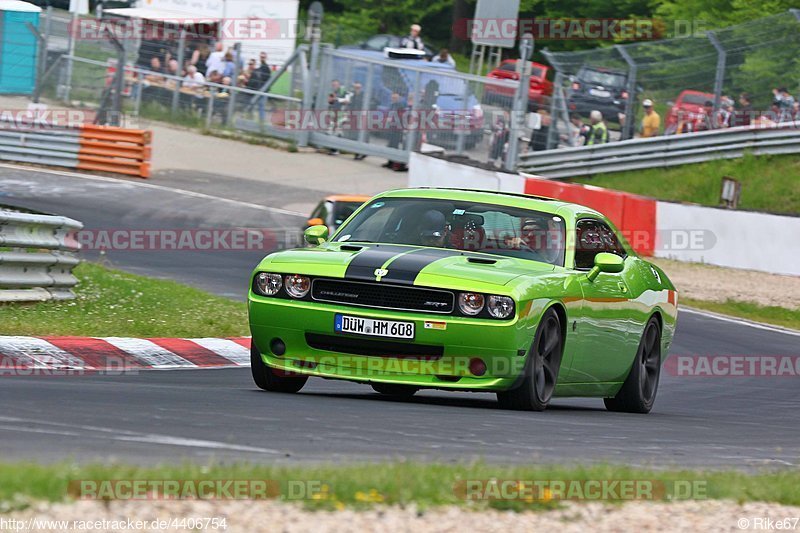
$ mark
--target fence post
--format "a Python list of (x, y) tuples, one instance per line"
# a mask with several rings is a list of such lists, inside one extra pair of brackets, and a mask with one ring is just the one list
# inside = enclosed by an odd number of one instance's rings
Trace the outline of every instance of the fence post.
[(534, 49), (534, 41), (533, 37), (530, 33), (526, 33), (522, 38), (519, 45), (520, 57), (519, 59), (523, 64), (518, 86), (515, 93), (510, 120), (509, 143), (505, 165), (506, 170), (513, 171), (516, 167), (519, 150), (519, 136), (524, 126), (528, 106), (530, 67), (529, 61)]
[(628, 74), (627, 87), (628, 97), (626, 101), (625, 112), (625, 122), (622, 131), (622, 140), (633, 138), (635, 115), (636, 88), (637, 66), (635, 62), (623, 45), (615, 45), (614, 47), (628, 64)]
[(240, 72), (241, 50), (241, 42), (234, 43), (235, 61), (234, 72), (229, 91), (229, 97), (226, 116), (225, 117), (225, 126), (230, 126), (235, 108), (235, 102), (238, 91), (236, 90), (238, 77)]
[(117, 65), (113, 85), (111, 117), (110, 123), (114, 126), (120, 126), (122, 113), (122, 94), (124, 86), (124, 82), (126, 62), (126, 52), (124, 47), (115, 36), (108, 29), (107, 32), (110, 41), (117, 51)]
[[(414, 80), (414, 86), (410, 94), (413, 95), (412, 104), (408, 112), (413, 113), (421, 107), (419, 106), (420, 92), (421, 73), (417, 71)], [(410, 157), (410, 153), (413, 151), (416, 144), (416, 139), (419, 134), (418, 129), (410, 129), (406, 138), (406, 151)], [(417, 120), (417, 126), (419, 126), (419, 121)]]
[(363, 143), (367, 142), (367, 131), (369, 122), (366, 115), (370, 112), (373, 86), (372, 78), (373, 80), (374, 65), (370, 62), (367, 67), (367, 77), (363, 91), (362, 109), (356, 110), (364, 112), (364, 114), (361, 118), (360, 122), (361, 126), (358, 133), (358, 142)]
[(462, 95), (462, 102), (464, 102), (464, 113), (463, 118), (466, 118), (469, 124), (465, 124), (457, 125), (459, 119), (456, 118), (454, 125), (456, 128), (456, 133), (457, 137), (456, 142), (456, 153), (459, 155), (463, 154), (465, 147), (465, 142), (467, 133), (463, 127), (467, 126), (471, 132), (472, 120), (471, 110), (467, 109), (466, 105), (469, 100), (470, 90), (471, 89), (469, 81), (465, 81), (464, 93)]
[[(321, 2), (315, 1), (310, 6), (308, 11), (309, 21), (309, 37), (311, 42), (310, 63), (307, 67), (307, 75), (305, 79), (303, 97), (303, 108), (300, 113), (306, 112), (314, 106), (314, 94), (316, 93), (315, 80), (317, 79), (321, 36), (321, 22), (323, 14), (323, 8)], [(303, 147), (308, 146), (309, 142), (310, 132), (306, 130), (302, 130), (298, 136), (298, 146)]]
[[(182, 26), (180, 32), (177, 54), (179, 63), (178, 72), (178, 76), (182, 72), (185, 53), (186, 35), (186, 30), (185, 26)], [(175, 79), (175, 86), (173, 90), (171, 106), (171, 113), (173, 116), (176, 112), (178, 107), (181, 87), (181, 81)]]
[(726, 66), (726, 51), (718, 39), (715, 32), (707, 30), (706, 35), (716, 50), (718, 55), (717, 60), (714, 89), (714, 98), (712, 123), (713, 127), (719, 127), (718, 119), (721, 102), (721, 98), (724, 80), (724, 74)]
[(70, 100), (73, 68), (73, 62), (72, 58), (74, 55), (76, 45), (75, 40), (75, 34), (78, 30), (79, 17), (77, 13), (73, 12), (71, 15), (68, 32), (68, 42), (67, 53), (68, 57), (66, 65), (66, 70), (64, 78), (64, 86), (62, 94), (63, 101), (67, 104)]
[(38, 46), (37, 55), (38, 55), (35, 73), (35, 85), (32, 100), (33, 103), (38, 103), (42, 90), (42, 86), (44, 79), (44, 66), (46, 54), (46, 40), (38, 29), (29, 22), (24, 23), (28, 30), (33, 34), (37, 41)]

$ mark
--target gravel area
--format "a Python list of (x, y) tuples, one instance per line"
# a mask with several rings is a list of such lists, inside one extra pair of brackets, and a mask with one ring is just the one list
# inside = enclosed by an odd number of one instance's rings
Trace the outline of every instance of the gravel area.
[[(160, 519), (167, 520), (184, 517), (226, 517), (228, 532), (365, 532), (370, 531), (393, 532), (455, 532), (464, 530), (493, 532), (522, 531), (557, 531), (581, 533), (585, 531), (642, 531), (659, 532), (692, 531), (717, 532), (768, 529), (760, 526), (756, 519), (789, 520), (790, 531), (793, 517), (800, 517), (800, 508), (757, 502), (741, 504), (729, 501), (708, 500), (667, 503), (631, 502), (621, 505), (598, 503), (566, 503), (562, 509), (545, 512), (507, 512), (491, 510), (474, 511), (460, 507), (442, 507), (421, 511), (414, 507), (379, 507), (366, 511), (345, 510), (310, 512), (297, 505), (273, 501), (181, 502), (151, 502), (113, 501), (107, 504), (95, 501), (84, 501), (71, 504), (43, 504), (25, 511), (0, 515), (0, 524), (11, 519), (119, 521)], [(100, 528), (94, 531), (125, 531), (124, 527)], [(46, 531), (42, 523), (30, 531)], [(171, 528), (160, 531), (179, 531), (187, 528)], [(209, 528), (193, 528), (197, 531), (215, 531)], [(151, 527), (138, 531), (158, 531)], [(799, 523), (793, 529), (800, 530)]]
[(701, 300), (720, 302), (728, 300), (744, 301), (766, 306), (775, 306), (793, 309), (800, 309), (800, 277), (771, 274), (760, 272), (719, 267), (695, 263), (689, 263), (660, 259), (650, 259), (665, 271), (678, 289), (681, 296)]

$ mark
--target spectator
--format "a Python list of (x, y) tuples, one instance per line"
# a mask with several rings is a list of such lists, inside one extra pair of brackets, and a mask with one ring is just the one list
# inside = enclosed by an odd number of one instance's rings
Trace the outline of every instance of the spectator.
[(653, 102), (649, 99), (645, 99), (643, 102), (644, 115), (641, 126), (641, 136), (645, 138), (653, 137), (659, 135), (660, 130), (661, 118), (659, 114), (653, 109)]
[(492, 127), (492, 135), (491, 139), (489, 163), (495, 165), (499, 159), (502, 162), (506, 149), (510, 132), (507, 123), (507, 119), (506, 112), (503, 113), (497, 117)]
[(579, 114), (573, 112), (570, 116), (568, 130), (569, 128), (569, 133), (560, 135), (561, 141), (565, 142), (570, 146), (582, 146), (586, 141), (588, 137), (589, 127), (585, 125)]
[(706, 100), (704, 104), (694, 128), (694, 131), (707, 131), (715, 128), (713, 123), (712, 123), (714, 115), (713, 108), (714, 110), (714, 105), (712, 101)]
[(249, 60), (245, 68), (241, 70), (239, 75), (237, 85), (241, 87), (247, 87), (250, 79), (253, 73), (257, 68), (256, 64), (256, 60), (254, 58)]
[(236, 66), (234, 62), (233, 52), (229, 51), (225, 53), (224, 58), (223, 64), (222, 73), (224, 77), (233, 77), (235, 72)]
[(781, 87), (773, 90), (774, 98), (774, 104), (777, 104), (778, 110), (778, 115), (776, 118), (778, 122), (791, 121), (792, 119), (792, 112), (794, 107), (795, 101), (794, 99), (785, 87)]
[(187, 73), (184, 78), (183, 85), (184, 87), (192, 89), (196, 89), (202, 87), (205, 81), (205, 78), (202, 73), (200, 73), (195, 65), (189, 65), (187, 68)]
[[(397, 119), (393, 118), (387, 121), (393, 126), (389, 131), (389, 138), (388, 147), (397, 149), (401, 145), (403, 138), (403, 132), (400, 118), (403, 114), (405, 110), (405, 104), (401, 98), (399, 93), (395, 91), (391, 96), (391, 102), (389, 112), (397, 115)], [(397, 171), (402, 171), (407, 169), (406, 165), (400, 162), (390, 160), (382, 166)]]
[[(364, 95), (361, 82), (354, 82), (349, 102), (350, 118), (351, 116), (349, 133), (348, 137), (355, 140), (359, 135), (359, 130), (353, 122), (353, 118), (357, 117), (362, 117), (367, 110), (365, 108)], [(355, 153), (354, 155), (354, 159), (359, 161), (365, 159), (367, 155)], [(364, 122), (359, 118), (357, 124), (359, 125)]]
[(720, 109), (717, 115), (717, 127), (722, 128), (727, 128), (731, 127), (733, 113), (734, 111), (734, 102), (728, 97), (723, 95), (720, 105)]
[(224, 67), (224, 60), (225, 56), (224, 47), (221, 42), (217, 42), (215, 46), (215, 51), (210, 54), (206, 60), (206, 77), (209, 78), (212, 71), (222, 72)]
[(454, 58), (449, 54), (449, 50), (446, 48), (442, 48), (437, 55), (433, 57), (431, 61), (435, 63), (443, 63), (455, 67), (456, 65)]
[(267, 52), (261, 52), (259, 56), (259, 66), (251, 73), (248, 81), (247, 88), (260, 91), (269, 80), (270, 80), (272, 72), (270, 67), (267, 62)]
[(145, 76), (145, 80), (146, 80), (152, 83), (158, 83), (163, 82), (163, 77), (158, 74), (163, 73), (163, 70), (160, 59), (157, 57), (153, 56), (150, 61), (150, 65), (148, 70), (151, 72)]
[(216, 70), (212, 70), (207, 77), (208, 82), (215, 83), (219, 84), (222, 83), (223, 79), (222, 73)]
[(747, 93), (741, 93), (738, 100), (739, 104), (739, 108), (734, 113), (731, 119), (731, 126), (735, 127), (738, 126), (749, 126), (753, 118), (753, 109), (751, 103), (751, 96)]
[(410, 28), (410, 32), (408, 36), (404, 37), (401, 42), (401, 48), (404, 48), (417, 50), (424, 51), (424, 44), (420, 36), (421, 30), (421, 26), (417, 24), (412, 24)]
[(537, 151), (547, 150), (547, 145), (551, 120), (550, 113), (546, 110), (539, 110), (538, 113), (540, 117), (539, 123), (540, 127), (537, 129), (533, 129), (529, 143), (528, 150)]
[(183, 73), (180, 72), (180, 66), (178, 60), (173, 58), (168, 61), (167, 67), (167, 71), (166, 73), (172, 76), (179, 76)]
[(609, 136), (608, 129), (604, 121), (602, 113), (598, 110), (592, 110), (590, 114), (590, 127), (586, 141), (586, 145), (604, 144), (609, 142)]

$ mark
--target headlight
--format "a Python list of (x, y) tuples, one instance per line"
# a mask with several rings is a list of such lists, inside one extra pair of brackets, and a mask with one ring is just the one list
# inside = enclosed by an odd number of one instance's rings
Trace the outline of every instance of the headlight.
[(309, 291), (311, 283), (308, 277), (295, 274), (291, 275), (287, 275), (285, 279), (285, 287), (286, 291), (291, 297), (299, 299), (305, 297)]
[(504, 296), (489, 295), (487, 302), (487, 309), (490, 315), (494, 317), (494, 318), (503, 319), (510, 317), (514, 312), (514, 300), (508, 297)]
[(458, 300), (458, 306), (461, 312), (467, 315), (473, 316), (480, 313), (484, 306), (484, 298), (482, 294), (476, 293), (459, 293)]
[(262, 272), (257, 274), (255, 278), (254, 289), (259, 293), (266, 296), (273, 296), (278, 293), (282, 285), (282, 275)]

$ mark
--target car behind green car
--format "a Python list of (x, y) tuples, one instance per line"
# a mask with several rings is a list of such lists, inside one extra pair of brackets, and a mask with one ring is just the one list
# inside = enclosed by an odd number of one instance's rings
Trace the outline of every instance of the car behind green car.
[(254, 382), (263, 390), (297, 393), (311, 375), (367, 383), (380, 393), (406, 398), (423, 388), (495, 392), (502, 407), (543, 411), (554, 396), (603, 397), (608, 410), (649, 413), (655, 400), (662, 363), (673, 338), (677, 315), (677, 293), (663, 271), (637, 256), (604, 215), (585, 207), (547, 198), (492, 192), (449, 189), (402, 189), (379, 194), (356, 211), (329, 240), (326, 226), (311, 226), (305, 239), (315, 247), (274, 252), (263, 259), (251, 275), (248, 303), (252, 343), (251, 359)]

